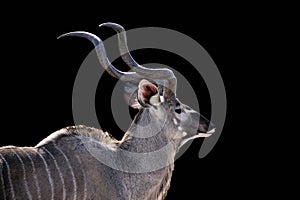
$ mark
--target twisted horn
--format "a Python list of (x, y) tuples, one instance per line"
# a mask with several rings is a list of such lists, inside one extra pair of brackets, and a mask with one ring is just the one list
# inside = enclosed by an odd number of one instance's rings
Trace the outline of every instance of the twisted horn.
[(89, 40), (94, 44), (98, 58), (100, 63), (110, 75), (114, 77), (123, 81), (126, 81), (137, 82), (143, 78), (143, 77), (139, 75), (135, 72), (123, 72), (115, 68), (112, 64), (108, 59), (106, 53), (105, 48), (101, 39), (95, 35), (88, 32), (78, 31), (74, 32), (70, 32), (62, 35), (57, 38), (59, 39), (66, 36), (77, 36), (85, 38)]
[(121, 56), (123, 60), (131, 69), (139, 74), (146, 76), (150, 78), (158, 79), (167, 78), (173, 77), (174, 75), (172, 71), (166, 68), (160, 69), (152, 69), (146, 68), (138, 64), (133, 58), (130, 53), (128, 49), (126, 31), (121, 25), (114, 23), (107, 22), (109, 23), (104, 23), (99, 25), (99, 27), (109, 27), (116, 31), (118, 34), (118, 39), (119, 49)]
[(165, 79), (164, 87), (167, 88), (165, 92), (167, 97), (168, 96), (172, 94), (170, 93), (176, 94), (177, 82), (176, 78), (173, 72), (170, 70), (166, 68), (158, 69), (152, 69), (146, 68), (140, 65), (134, 60), (129, 51), (127, 43), (127, 38), (125, 29), (120, 25), (115, 23), (107, 22), (109, 23), (104, 23), (99, 25), (99, 27), (109, 27), (116, 31), (118, 34), (118, 39), (119, 49), (121, 56), (123, 60), (132, 70), (141, 75), (149, 78), (162, 80)]

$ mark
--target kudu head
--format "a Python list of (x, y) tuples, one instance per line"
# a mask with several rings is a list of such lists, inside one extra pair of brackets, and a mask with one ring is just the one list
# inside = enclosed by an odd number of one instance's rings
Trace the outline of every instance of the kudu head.
[(77, 36), (86, 38), (94, 44), (97, 56), (101, 64), (110, 75), (127, 83), (131, 87), (130, 91), (133, 91), (131, 86), (135, 86), (136, 90), (135, 89), (128, 101), (130, 106), (140, 109), (134, 120), (129, 131), (133, 132), (135, 137), (145, 138), (154, 136), (156, 134), (163, 134), (168, 142), (173, 142), (177, 151), (186, 141), (200, 137), (208, 137), (216, 130), (213, 124), (199, 113), (188, 106), (180, 102), (176, 96), (177, 79), (172, 71), (166, 68), (156, 69), (145, 68), (137, 63), (132, 57), (128, 49), (125, 29), (120, 25), (113, 23), (105, 23), (100, 25), (112, 28), (118, 33), (119, 50), (123, 61), (131, 68), (132, 72), (124, 72), (116, 69), (108, 59), (106, 53), (102, 40), (95, 35), (88, 32), (78, 31), (64, 34), (59, 37), (70, 36)]

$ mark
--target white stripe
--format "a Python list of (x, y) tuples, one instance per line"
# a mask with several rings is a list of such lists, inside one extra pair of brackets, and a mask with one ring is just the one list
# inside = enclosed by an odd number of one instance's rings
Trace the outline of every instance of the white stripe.
[[(3, 193), (3, 199), (5, 199), (6, 200), (6, 192), (5, 192), (4, 178), (3, 178), (3, 174), (2, 171), (0, 171), (1, 174), (0, 175), (1, 175), (2, 193)], [(1, 154), (0, 154), (1, 155)], [(2, 156), (1, 156), (2, 157)]]
[(39, 156), (42, 160), (44, 164), (47, 174), (48, 178), (51, 188), (51, 200), (54, 200), (54, 191), (53, 180), (51, 176), (51, 173), (45, 160), (42, 155), (38, 152), (38, 148), (37, 151), (36, 151)]
[(24, 152), (29, 159), (31, 163), (32, 167), (32, 172), (35, 183), (35, 185), (37, 189), (37, 191), (38, 199), (41, 200), (41, 196), (40, 189), (37, 177), (36, 172), (35, 166), (33, 161), (29, 154), (22, 148), (19, 149)]
[(25, 190), (29, 200), (32, 200), (32, 196), (30, 192), (28, 187), (28, 183), (26, 177), (26, 172), (24, 163), (20, 156), (19, 156), (17, 152), (15, 152), (12, 148), (11, 150), (17, 157), (21, 164), (21, 165), (23, 172), (23, 179)]
[(160, 101), (163, 102), (165, 101), (164, 96), (160, 96)]
[(189, 109), (184, 109), (186, 113), (197, 113), (195, 110)]
[(15, 195), (14, 190), (11, 179), (10, 168), (8, 163), (2, 155), (0, 154), (1, 159), (4, 161), (7, 168), (7, 171), (8, 179), (10, 187), (11, 195), (12, 199), (15, 200)]
[(63, 151), (54, 143), (53, 143), (55, 148), (59, 151), (61, 152), (61, 153), (64, 157), (70, 170), (70, 172), (72, 176), (74, 191), (74, 198), (72, 199), (76, 200), (77, 196), (77, 186), (73, 170), (68, 158), (67, 157)]
[(173, 117), (173, 121), (176, 126), (178, 123), (176, 119), (174, 118)]
[(86, 183), (87, 179), (86, 181), (86, 176), (85, 172), (82, 167), (82, 163), (78, 155), (76, 155), (76, 157), (80, 165), (80, 166), (83, 176), (84, 181), (83, 179), (84, 183), (84, 195), (83, 200), (86, 200), (87, 198), (87, 181)]
[(62, 173), (55, 158), (46, 148), (47, 147), (42, 147), (42, 149), (46, 151), (52, 158), (56, 167), (57, 170), (59, 174), (59, 176), (61, 180), (63, 188), (62, 187), (63, 191), (63, 200), (67, 199), (66, 198), (66, 192), (65, 185)]

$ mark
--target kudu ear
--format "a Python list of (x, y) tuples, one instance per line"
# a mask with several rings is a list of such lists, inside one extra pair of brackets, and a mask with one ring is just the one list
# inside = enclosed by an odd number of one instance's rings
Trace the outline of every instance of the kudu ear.
[(127, 104), (131, 107), (135, 109), (140, 109), (142, 107), (138, 100), (138, 85), (137, 85), (133, 83), (128, 82), (124, 83), (124, 98)]
[(160, 103), (160, 99), (158, 89), (158, 87), (152, 83), (144, 79), (140, 81), (138, 88), (138, 100), (140, 104), (144, 107), (148, 106), (149, 105), (154, 105)]

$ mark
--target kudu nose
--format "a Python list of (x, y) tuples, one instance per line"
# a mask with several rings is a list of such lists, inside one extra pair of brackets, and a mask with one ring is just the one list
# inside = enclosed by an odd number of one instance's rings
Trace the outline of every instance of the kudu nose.
[(200, 120), (198, 130), (199, 133), (207, 133), (211, 134), (215, 132), (215, 125), (206, 118), (204, 116), (200, 115)]

